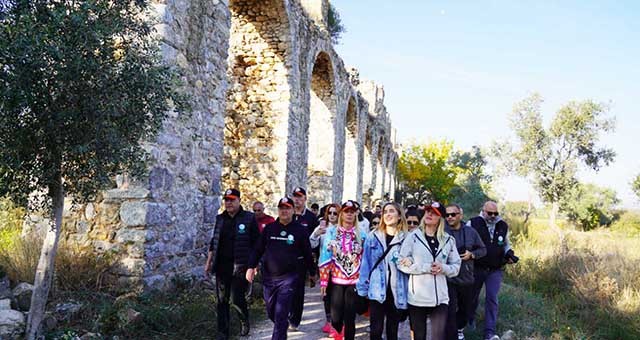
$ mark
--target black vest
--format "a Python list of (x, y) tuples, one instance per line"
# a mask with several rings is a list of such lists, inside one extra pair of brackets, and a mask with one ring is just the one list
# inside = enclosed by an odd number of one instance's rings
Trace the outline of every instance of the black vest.
[(475, 265), (481, 267), (487, 267), (491, 269), (497, 269), (503, 266), (503, 260), (505, 255), (504, 246), (508, 230), (508, 226), (507, 223), (501, 220), (496, 223), (493, 240), (491, 237), (485, 220), (479, 216), (470, 219), (472, 227), (477, 231), (485, 245), (487, 250), (486, 256), (475, 260)]
[[(255, 215), (251, 212), (245, 210), (241, 210), (236, 217), (236, 224), (233, 232), (235, 233), (234, 250), (234, 274), (240, 274), (246, 271), (249, 258), (252, 249), (251, 228), (257, 228), (257, 223), (255, 219)], [(217, 266), (217, 255), (218, 243), (220, 239), (220, 231), (223, 227), (225, 218), (224, 214), (219, 214), (216, 218), (216, 224), (213, 239), (213, 263), (214, 273)], [(242, 227), (243, 232), (239, 232)]]

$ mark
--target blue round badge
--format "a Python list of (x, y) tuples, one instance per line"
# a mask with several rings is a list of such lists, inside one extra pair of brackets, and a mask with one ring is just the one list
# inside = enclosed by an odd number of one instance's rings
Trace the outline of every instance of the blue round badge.
[(244, 224), (240, 224), (239, 226), (238, 224), (238, 229), (239, 233), (244, 233), (246, 232), (246, 228)]

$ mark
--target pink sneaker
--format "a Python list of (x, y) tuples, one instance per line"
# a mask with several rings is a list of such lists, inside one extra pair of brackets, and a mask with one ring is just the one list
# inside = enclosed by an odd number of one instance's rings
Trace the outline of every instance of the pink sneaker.
[(329, 337), (334, 339), (335, 340), (343, 340), (344, 338), (344, 326), (342, 332), (338, 333), (332, 326), (331, 331)]
[(331, 333), (333, 331), (333, 327), (332, 327), (330, 322), (326, 322), (324, 326), (322, 328), (322, 332), (327, 333)]

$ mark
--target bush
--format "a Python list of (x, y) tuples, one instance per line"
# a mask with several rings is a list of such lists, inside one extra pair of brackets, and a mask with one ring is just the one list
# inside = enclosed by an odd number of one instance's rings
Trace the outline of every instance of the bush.
[[(105, 275), (113, 266), (115, 262), (115, 257), (113, 253), (96, 254), (91, 246), (81, 246), (62, 240), (58, 251), (55, 266), (55, 286), (61, 290), (84, 290), (99, 291), (104, 289), (103, 280)], [(0, 262), (12, 282), (26, 282), (33, 283), (42, 243), (42, 238), (33, 235), (21, 236), (18, 230), (8, 233), (4, 233), (3, 243), (11, 246), (0, 248)]]
[(636, 211), (626, 211), (621, 214), (619, 219), (612, 224), (610, 228), (614, 231), (626, 234), (628, 236), (640, 236), (640, 212)]

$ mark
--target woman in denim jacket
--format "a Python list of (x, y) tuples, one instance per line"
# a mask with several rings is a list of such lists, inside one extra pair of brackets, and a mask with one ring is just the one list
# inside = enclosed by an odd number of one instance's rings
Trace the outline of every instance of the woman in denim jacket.
[(407, 233), (407, 226), (402, 207), (396, 203), (386, 203), (383, 208), (383, 213), (380, 224), (377, 228), (370, 232), (365, 241), (359, 281), (356, 286), (357, 291), (360, 296), (367, 297), (370, 301), (370, 339), (381, 339), (386, 320), (386, 340), (398, 340), (398, 326), (401, 319), (401, 310), (407, 310), (407, 289), (408, 275), (397, 270), (397, 263), (400, 247)]

